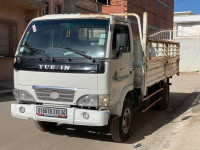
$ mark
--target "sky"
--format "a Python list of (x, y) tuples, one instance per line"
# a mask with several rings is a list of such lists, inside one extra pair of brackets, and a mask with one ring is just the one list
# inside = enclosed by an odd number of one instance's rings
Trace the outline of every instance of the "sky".
[(191, 11), (195, 14), (200, 14), (200, 0), (174, 0), (175, 8), (174, 12), (175, 11), (176, 12), (187, 11)]

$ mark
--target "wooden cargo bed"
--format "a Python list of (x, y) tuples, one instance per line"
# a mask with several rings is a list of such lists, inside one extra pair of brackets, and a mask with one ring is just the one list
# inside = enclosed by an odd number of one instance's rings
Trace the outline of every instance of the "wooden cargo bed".
[(180, 57), (179, 55), (180, 50), (180, 46), (178, 42), (159, 40), (148, 39), (147, 45), (146, 52), (139, 52), (139, 46), (135, 46), (137, 47), (135, 51), (135, 87), (137, 88), (141, 88), (146, 91), (147, 88), (157, 83), (166, 78), (172, 77), (175, 74), (179, 74), (179, 61)]
[(165, 41), (155, 40), (149, 39), (148, 41), (146, 55), (146, 61), (147, 65), (146, 72), (146, 86), (148, 87), (166, 78), (168, 78), (174, 75), (179, 73), (179, 47), (180, 49), (179, 43), (169, 41)]

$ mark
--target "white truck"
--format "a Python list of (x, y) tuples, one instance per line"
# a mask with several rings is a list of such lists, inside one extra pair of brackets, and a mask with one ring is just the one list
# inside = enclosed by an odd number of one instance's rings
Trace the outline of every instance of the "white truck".
[[(13, 117), (24, 119), (33, 119), (37, 127), (43, 131), (51, 131), (55, 129), (58, 124), (64, 124), (90, 126), (105, 126), (109, 125), (112, 139), (117, 142), (124, 142), (128, 137), (131, 131), (133, 123), (133, 112), (139, 110), (146, 111), (153, 106), (163, 110), (167, 108), (169, 100), (169, 78), (179, 73), (179, 43), (174, 42), (149, 39), (147, 37), (147, 12), (143, 16), (143, 27), (141, 27), (140, 17), (136, 14), (132, 13), (130, 14), (115, 14), (111, 15), (93, 14), (76, 14), (48, 15), (33, 19), (29, 24), (24, 33), (18, 46), (15, 57), (14, 70), (14, 93), (17, 103), (11, 105), (11, 112)], [(137, 19), (138, 24), (139, 38), (135, 38), (129, 18), (129, 17)]]

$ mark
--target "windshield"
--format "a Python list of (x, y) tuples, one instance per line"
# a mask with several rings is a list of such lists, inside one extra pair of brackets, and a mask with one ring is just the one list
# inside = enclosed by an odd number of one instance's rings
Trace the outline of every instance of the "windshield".
[[(104, 57), (105, 53), (107, 37), (107, 34), (109, 22), (108, 20), (96, 19), (69, 19), (65, 20), (51, 20), (35, 21), (30, 24), (25, 33), (20, 45), (18, 52), (18, 56), (27, 56), (44, 57), (44, 52), (47, 56), (57, 58), (55, 57), (64, 58), (83, 57), (82, 53), (83, 54), (89, 56), (93, 58), (100, 58)], [(40, 52), (36, 50), (39, 48)]]

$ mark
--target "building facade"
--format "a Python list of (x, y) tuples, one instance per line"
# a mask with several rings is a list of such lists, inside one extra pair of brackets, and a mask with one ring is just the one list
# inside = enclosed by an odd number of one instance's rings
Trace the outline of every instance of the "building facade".
[(40, 10), (45, 8), (46, 6), (43, 0), (0, 0), (0, 71), (0, 81), (6, 81), (13, 80), (13, 68), (14, 56), (16, 49), (18, 43), (24, 31), (24, 30), (31, 19), (40, 15)]
[(64, 12), (64, 4), (65, 4), (64, 0), (44, 0), (46, 5), (46, 8), (42, 10), (41, 10), (40, 14), (41, 16), (51, 14), (63, 14)]
[(190, 11), (186, 11), (188, 12), (175, 12), (174, 15), (174, 31), (173, 29), (174, 35), (174, 40), (180, 42), (181, 51), (180, 52), (180, 61), (179, 68), (180, 72), (199, 72), (200, 70), (200, 55), (199, 51), (200, 47), (200, 15), (195, 15)]
[[(13, 70), (14, 54), (16, 50), (17, 45), (22, 35), (24, 30), (32, 18), (44, 15), (51, 14), (74, 13), (102, 13), (106, 14), (119, 13), (137, 13), (142, 17), (143, 12), (146, 11), (148, 12), (149, 20), (149, 33), (173, 27), (174, 0), (0, 0), (0, 71), (0, 81), (6, 81), (13, 80)], [(138, 35), (137, 23), (135, 18), (129, 18), (132, 22), (133, 31), (136, 36)]]
[(101, 3), (91, 0), (0, 0), (0, 71), (0, 81), (9, 81), (13, 80), (13, 71), (14, 55), (19, 41), (26, 27), (30, 21), (34, 18), (39, 16), (51, 14), (74, 13), (92, 13), (90, 12), (96, 13), (101, 12), (102, 7)]
[[(148, 12), (149, 33), (169, 28), (173, 28), (173, 24), (174, 6), (174, 0), (96, 0), (96, 1), (101, 3), (104, 4), (103, 9), (102, 7), (102, 12), (106, 14), (117, 13), (135, 13), (139, 14), (141, 18), (144, 11)], [(136, 23), (135, 18), (132, 18), (133, 30), (136, 34), (137, 32), (137, 27)]]
[(94, 0), (65, 0), (64, 13), (101, 13), (102, 11), (102, 3), (100, 3)]
[(194, 37), (200, 36), (200, 15), (195, 15), (190, 11), (186, 11), (188, 12), (175, 12), (174, 15), (174, 36), (175, 38)]

